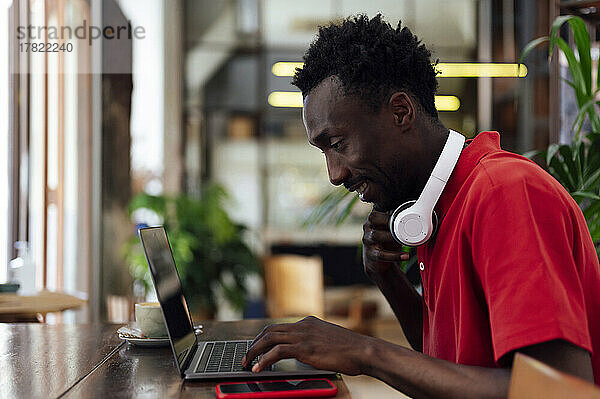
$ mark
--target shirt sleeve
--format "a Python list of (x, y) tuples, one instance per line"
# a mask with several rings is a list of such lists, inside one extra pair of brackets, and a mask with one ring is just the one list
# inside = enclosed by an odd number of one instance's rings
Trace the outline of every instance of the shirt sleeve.
[(591, 352), (591, 339), (589, 333), (583, 290), (573, 252), (574, 229), (576, 205), (565, 191), (544, 180), (521, 178), (510, 178), (507, 182), (492, 185), (476, 206), (472, 228), (472, 247), (475, 272), (480, 280), (488, 308), (495, 362), (508, 353), (516, 349), (557, 339), (563, 339)]

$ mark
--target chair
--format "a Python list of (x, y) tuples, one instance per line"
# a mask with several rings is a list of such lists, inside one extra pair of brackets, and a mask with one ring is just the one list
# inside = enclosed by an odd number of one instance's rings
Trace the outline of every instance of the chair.
[(365, 335), (374, 335), (374, 321), (377, 316), (378, 308), (377, 302), (367, 297), (367, 287), (358, 285), (352, 286), (331, 288), (325, 292), (325, 309), (326, 319), (331, 322)]
[(110, 323), (127, 323), (132, 320), (134, 320), (133, 313), (134, 315), (134, 303), (133, 299), (125, 296), (113, 295), (107, 295), (106, 299), (107, 315), (107, 321)]
[(270, 317), (277, 318), (313, 315), (363, 334), (372, 335), (372, 322), (377, 313), (377, 304), (364, 298), (364, 287), (359, 286), (349, 287), (344, 287), (343, 292), (338, 292), (337, 298), (325, 297), (322, 259), (317, 256), (281, 255), (274, 255), (264, 259), (265, 277), (267, 300), (267, 309)]
[(318, 256), (280, 255), (274, 255), (264, 258), (265, 277), (267, 300), (267, 307), (270, 317), (276, 318), (313, 315), (323, 318), (324, 312), (324, 292), (322, 259)]
[(600, 389), (593, 384), (573, 376), (560, 372), (549, 366), (539, 361), (525, 355), (517, 353), (514, 360), (509, 391), (508, 399), (561, 399), (565, 398), (574, 399), (584, 398), (589, 399), (600, 399)]

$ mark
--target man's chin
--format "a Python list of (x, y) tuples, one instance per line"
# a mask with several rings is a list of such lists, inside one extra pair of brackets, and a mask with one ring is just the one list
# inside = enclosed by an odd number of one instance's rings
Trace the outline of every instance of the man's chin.
[(400, 203), (398, 202), (396, 197), (386, 193), (387, 190), (376, 190), (378, 191), (372, 190), (372, 198), (373, 209), (378, 212), (389, 212), (395, 210)]
[(392, 199), (388, 197), (379, 201), (373, 202), (373, 208), (375, 211), (382, 212), (386, 212), (388, 213), (394, 211), (399, 206), (406, 202), (407, 201), (400, 201)]
[(373, 209), (378, 212), (383, 212), (385, 213), (390, 211), (394, 209), (394, 207), (389, 205), (390, 204), (373, 203)]

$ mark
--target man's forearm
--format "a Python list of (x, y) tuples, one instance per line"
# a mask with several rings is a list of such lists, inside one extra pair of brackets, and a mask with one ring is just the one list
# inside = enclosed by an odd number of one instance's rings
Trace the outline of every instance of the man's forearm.
[(399, 265), (395, 264), (383, 273), (368, 273), (369, 278), (377, 285), (387, 300), (401, 325), (406, 337), (413, 349), (422, 351), (423, 318), (422, 297), (417, 292), (409, 281)]
[(412, 350), (377, 339), (369, 337), (365, 348), (363, 373), (376, 378), (414, 398), (507, 398), (510, 379), (510, 370), (460, 365), (434, 358)]

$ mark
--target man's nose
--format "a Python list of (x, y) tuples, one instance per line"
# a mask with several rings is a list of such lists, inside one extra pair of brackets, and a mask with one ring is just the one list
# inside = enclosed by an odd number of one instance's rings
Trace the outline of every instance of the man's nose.
[(327, 165), (329, 178), (330, 182), (334, 185), (337, 186), (341, 184), (350, 177), (350, 171), (344, 166), (342, 164), (338, 158), (334, 157), (326, 157), (327, 161)]

